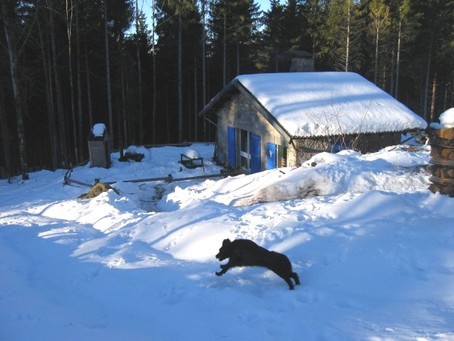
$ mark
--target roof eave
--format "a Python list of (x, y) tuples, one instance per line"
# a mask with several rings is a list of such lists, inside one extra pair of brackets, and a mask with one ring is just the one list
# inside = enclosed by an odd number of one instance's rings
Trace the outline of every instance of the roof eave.
[(423, 128), (415, 127), (417, 128), (406, 128), (401, 130), (397, 130), (375, 131), (370, 131), (352, 132), (344, 133), (332, 134), (320, 135), (316, 134), (312, 135), (294, 135), (293, 138), (294, 139), (317, 138), (328, 137), (342, 136), (351, 135), (358, 135), (379, 134), (401, 133), (415, 132), (418, 131), (426, 130)]
[(227, 95), (232, 92), (233, 89), (235, 89), (234, 84), (235, 79), (234, 79), (224, 86), (224, 88), (213, 97), (202, 109), (199, 113), (199, 117), (201, 117), (214, 113), (216, 109), (217, 108), (222, 105), (222, 104), (226, 99)]
[(292, 139), (292, 136), (277, 120), (258, 100), (237, 78), (236, 78), (231, 81), (219, 92), (211, 99), (209, 103), (205, 105), (198, 115), (202, 117), (215, 113), (217, 108), (219, 108), (227, 100), (229, 95), (233, 93), (235, 89), (236, 90), (248, 98), (258, 111), (264, 115), (265, 117), (275, 129), (289, 141)]

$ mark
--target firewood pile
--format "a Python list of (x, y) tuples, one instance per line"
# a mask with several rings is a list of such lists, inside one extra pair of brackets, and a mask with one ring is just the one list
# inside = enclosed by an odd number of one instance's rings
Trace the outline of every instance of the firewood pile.
[(433, 193), (437, 192), (441, 194), (449, 195), (450, 197), (454, 197), (454, 128), (444, 128), (440, 129), (429, 129), (429, 141), (431, 148), (431, 152), (430, 167), (432, 176), (430, 178), (431, 184), (429, 188)]

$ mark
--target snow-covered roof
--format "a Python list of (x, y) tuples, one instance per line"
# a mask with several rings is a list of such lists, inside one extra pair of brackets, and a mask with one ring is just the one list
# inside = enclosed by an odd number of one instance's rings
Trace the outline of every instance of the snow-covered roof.
[(322, 136), (346, 134), (394, 132), (415, 129), (423, 129), (428, 125), (423, 119), (397, 100), (366, 79), (358, 74), (350, 72), (296, 72), (292, 73), (274, 73), (243, 75), (237, 76), (233, 82), (238, 81), (279, 123), (292, 137)]

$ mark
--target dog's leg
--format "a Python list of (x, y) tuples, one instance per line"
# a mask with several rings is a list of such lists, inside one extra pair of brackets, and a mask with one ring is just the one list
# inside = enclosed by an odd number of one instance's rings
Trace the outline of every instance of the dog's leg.
[(228, 262), (229, 263), (223, 264), (225, 265), (220, 265), (221, 271), (214, 273), (218, 276), (220, 276), (226, 273), (229, 269), (233, 267), (238, 266), (238, 262), (234, 259), (230, 258)]
[(217, 272), (214, 273), (218, 276), (219, 276), (223, 275), (226, 271), (227, 270), (222, 269), (221, 271)]
[(292, 272), (291, 277), (292, 278), (295, 280), (296, 285), (300, 285), (300, 282), (298, 274), (294, 272)]
[(227, 272), (229, 268), (227, 265), (226, 263), (226, 265), (222, 265), (220, 266), (222, 270), (218, 272), (216, 272), (214, 273), (218, 276), (220, 276)]
[(289, 279), (291, 278), (286, 278), (282, 277), (288, 285), (290, 290), (294, 290), (294, 286), (291, 280)]
[(272, 271), (281, 278), (288, 284), (290, 290), (293, 290), (294, 288), (293, 282), (290, 280), (291, 276), (287, 271), (282, 271), (282, 269), (280, 268), (273, 268), (269, 267), (270, 270)]
[(273, 271), (273, 272), (285, 281), (288, 285), (290, 290), (294, 290), (294, 285), (290, 278), (291, 278), (291, 274), (290, 276), (287, 272), (283, 272), (281, 269), (277, 269), (269, 268), (269, 270)]

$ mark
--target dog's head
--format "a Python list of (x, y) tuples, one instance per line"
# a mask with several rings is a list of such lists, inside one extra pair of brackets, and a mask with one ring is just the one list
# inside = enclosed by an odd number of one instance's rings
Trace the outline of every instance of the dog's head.
[(222, 244), (221, 249), (220, 247), (219, 252), (215, 257), (220, 261), (221, 261), (231, 256), (231, 242), (229, 239), (225, 239)]

